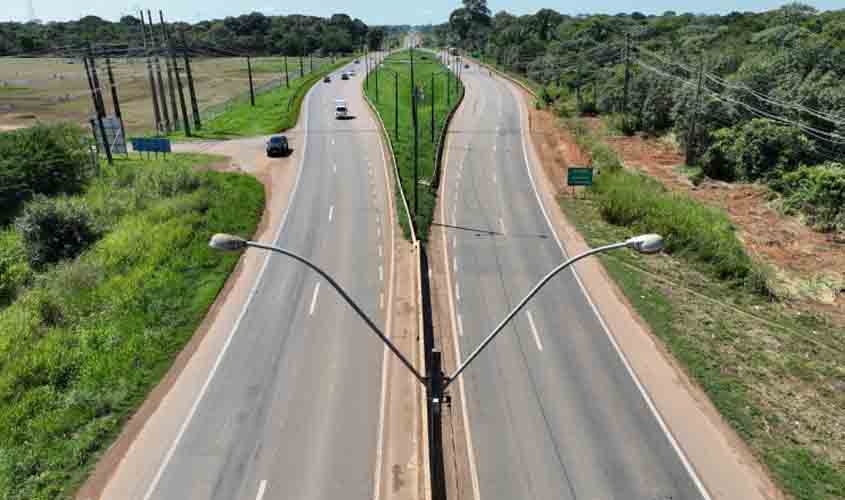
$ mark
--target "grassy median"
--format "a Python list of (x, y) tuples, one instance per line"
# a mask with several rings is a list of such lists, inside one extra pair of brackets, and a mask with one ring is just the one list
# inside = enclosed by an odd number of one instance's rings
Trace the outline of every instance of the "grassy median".
[[(0, 498), (10, 500), (50, 500), (69, 498), (121, 429), (124, 422), (145, 399), (199, 325), (240, 256), (213, 251), (207, 247), (210, 234), (224, 231), (252, 237), (264, 206), (264, 190), (258, 181), (246, 175), (198, 170), (194, 167), (220, 161), (219, 156), (174, 154), (160, 160), (116, 159), (114, 167), (103, 166), (103, 173), (66, 201), (84, 207), (102, 236), (77, 257), (34, 271), (21, 261), (17, 267), (25, 274), (9, 303), (0, 306)], [(23, 244), (12, 225), (0, 230), (1, 251)], [(5, 251), (6, 259), (24, 259), (24, 252)]]
[[(391, 140), (400, 176), (400, 182), (412, 213), (417, 205), (417, 236), (422, 240), (426, 240), (433, 217), (437, 194), (433, 186), (437, 146), (448, 115), (463, 93), (463, 86), (446, 67), (441, 64), (436, 55), (425, 51), (414, 51), (414, 77), (419, 97), (417, 105), (418, 129), (418, 177), (421, 183), (414, 190), (414, 130), (412, 118), (411, 91), (413, 87), (411, 79), (410, 51), (394, 53), (374, 72), (370, 74), (365, 90), (367, 96), (378, 110)], [(409, 234), (406, 217), (399, 217), (407, 238)], [(396, 84), (398, 80), (398, 128), (396, 117)], [(434, 140), (432, 140), (432, 105), (434, 112)], [(434, 75), (434, 88), (432, 96), (432, 75)], [(375, 84), (378, 77), (378, 90)]]

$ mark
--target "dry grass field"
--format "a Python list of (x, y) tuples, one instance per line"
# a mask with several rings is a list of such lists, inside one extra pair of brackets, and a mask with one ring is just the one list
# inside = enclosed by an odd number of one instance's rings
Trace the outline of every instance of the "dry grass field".
[[(30, 126), (37, 122), (70, 121), (86, 125), (93, 108), (83, 65), (80, 60), (49, 58), (28, 59), (22, 58), (0, 58), (0, 131)], [(154, 129), (154, 116), (145, 59), (114, 58), (112, 63), (120, 104), (128, 135), (148, 133)], [(195, 58), (191, 63), (200, 111), (205, 110), (238, 96), (248, 95), (248, 72), (245, 58)], [(255, 87), (283, 78), (283, 60), (280, 56), (252, 59)], [(108, 88), (105, 60), (101, 58), (97, 62), (99, 76), (108, 113), (112, 113), (112, 98)], [(298, 58), (288, 58), (288, 67), (291, 80), (299, 76)], [(314, 58), (314, 69), (330, 60)], [(182, 70), (182, 76), (185, 95), (188, 100), (187, 80)], [(306, 57), (304, 72), (309, 73), (310, 63)], [(162, 74), (166, 76), (166, 70), (162, 59)]]

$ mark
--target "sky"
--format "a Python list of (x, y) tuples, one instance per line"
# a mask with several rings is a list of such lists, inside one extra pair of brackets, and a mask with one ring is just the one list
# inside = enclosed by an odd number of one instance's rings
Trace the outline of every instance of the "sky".
[[(461, 4), (458, 0), (429, 0), (422, 2), (399, 2), (392, 0), (288, 0), (283, 2), (268, 0), (181, 0), (147, 0), (143, 4), (137, 0), (32, 0), (35, 18), (45, 21), (77, 19), (86, 15), (94, 15), (115, 21), (125, 14), (136, 13), (141, 7), (155, 11), (162, 9), (167, 19), (193, 22), (209, 19), (215, 19), (257, 11), (268, 15), (305, 14), (325, 17), (335, 13), (345, 13), (361, 19), (369, 25), (390, 24), (408, 24), (415, 25), (446, 22), (450, 12)], [(760, 11), (773, 9), (785, 4), (787, 0), (685, 0), (591, 0), (588, 4), (559, 0), (488, 0), (488, 5), (494, 13), (503, 10), (518, 15), (534, 13), (541, 8), (550, 8), (566, 14), (640, 12), (647, 14), (659, 14), (665, 11), (704, 13), (727, 13), (733, 11)], [(0, 21), (29, 21), (28, 5), (30, 0), (3, 0), (4, 6), (0, 15)], [(840, 9), (845, 8), (844, 0), (802, 0), (821, 10)]]

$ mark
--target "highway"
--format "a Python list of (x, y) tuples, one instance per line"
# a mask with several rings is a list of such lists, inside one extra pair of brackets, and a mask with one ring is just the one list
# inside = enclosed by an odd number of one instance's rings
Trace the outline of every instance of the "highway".
[[(463, 389), (473, 490), (476, 499), (601, 499), (650, 500), (707, 498), (648, 405), (573, 274), (568, 271), (553, 279), (463, 374)], [(438, 216), (444, 227), (445, 261), (434, 263), (448, 272), (453, 323), (457, 332), (456, 357), (463, 359), (543, 275), (565, 258), (538, 200), (523, 148), (522, 118), (526, 112), (512, 85), (473, 66), (462, 71), (468, 94), (451, 124)], [(449, 390), (459, 392), (457, 382)]]
[[(302, 265), (275, 254), (267, 260), (257, 285), (176, 436), (168, 436), (167, 452), (156, 465), (155, 475), (144, 486), (142, 499), (216, 500), (297, 499), (372, 499), (381, 419), (383, 345), (333, 290)], [(337, 71), (330, 83), (318, 83), (303, 102), (304, 134), (292, 139), (303, 161), (276, 243), (323, 266), (382, 327), (385, 323), (392, 232), (380, 138), (360, 93), (363, 63), (353, 79), (342, 82)], [(355, 119), (339, 121), (334, 118), (334, 99), (345, 98)]]

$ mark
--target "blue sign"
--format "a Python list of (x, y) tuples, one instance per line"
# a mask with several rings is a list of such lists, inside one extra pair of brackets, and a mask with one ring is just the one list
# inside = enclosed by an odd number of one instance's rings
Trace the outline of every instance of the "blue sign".
[(134, 138), (130, 140), (134, 151), (139, 152), (170, 153), (171, 151), (171, 144), (169, 139), (165, 138)]

